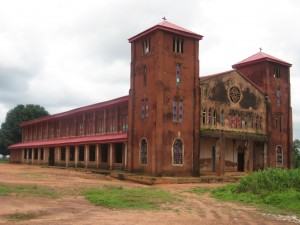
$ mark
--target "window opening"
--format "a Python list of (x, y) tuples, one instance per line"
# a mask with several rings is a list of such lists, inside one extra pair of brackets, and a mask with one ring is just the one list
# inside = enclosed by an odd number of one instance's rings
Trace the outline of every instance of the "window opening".
[(225, 119), (224, 110), (221, 111), (221, 116), (220, 121), (221, 119), (221, 125), (224, 126), (225, 124)]
[(209, 108), (208, 115), (208, 124), (211, 125), (212, 120), (211, 116), (212, 118), (211, 112), (211, 108)]
[(150, 52), (150, 39), (148, 38), (144, 40), (143, 41), (143, 53), (146, 54)]
[(206, 124), (206, 108), (204, 108), (202, 114), (202, 123), (205, 124)]
[(278, 67), (274, 67), (274, 78), (280, 78), (280, 68)]
[(213, 125), (216, 125), (217, 121), (217, 113), (215, 109), (213, 112)]
[(280, 145), (279, 144), (276, 148), (276, 157), (277, 155), (276, 160), (276, 165), (280, 167), (283, 166), (283, 157), (282, 146)]
[(143, 138), (142, 140), (141, 138), (140, 147), (140, 160), (141, 164), (147, 164), (147, 146), (148, 148), (147, 142), (145, 138)]
[(183, 144), (181, 140), (180, 139), (176, 139), (174, 142), (173, 147), (173, 164), (183, 164)]
[(180, 65), (181, 64), (177, 64), (176, 67), (176, 85), (179, 86), (180, 84), (180, 80), (181, 82), (180, 77), (180, 68), (181, 70)]
[(173, 37), (173, 52), (178, 53), (183, 53), (184, 41), (182, 38), (177, 37)]

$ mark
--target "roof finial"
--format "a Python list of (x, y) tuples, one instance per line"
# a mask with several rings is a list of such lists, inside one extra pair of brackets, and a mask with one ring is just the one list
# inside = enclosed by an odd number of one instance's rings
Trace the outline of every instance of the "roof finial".
[(165, 16), (162, 18), (165, 22), (167, 20)]
[(262, 48), (260, 47), (259, 49), (261, 53), (262, 49)]

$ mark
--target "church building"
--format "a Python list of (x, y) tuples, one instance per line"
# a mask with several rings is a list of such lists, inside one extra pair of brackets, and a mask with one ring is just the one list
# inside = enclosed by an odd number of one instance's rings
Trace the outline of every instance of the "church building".
[(11, 163), (16, 163), (70, 167), (78, 167), (111, 170), (122, 170), (135, 173), (156, 176), (190, 176), (213, 175), (222, 176), (232, 172), (251, 172), (269, 167), (291, 168), (292, 160), (292, 114), (290, 88), (290, 64), (261, 51), (233, 65), (232, 70), (207, 76), (199, 75), (199, 42), (203, 36), (164, 20), (162, 22), (128, 39), (131, 46), (130, 84), (129, 95), (108, 101), (95, 104), (21, 123), (22, 135), (22, 142), (10, 146)]

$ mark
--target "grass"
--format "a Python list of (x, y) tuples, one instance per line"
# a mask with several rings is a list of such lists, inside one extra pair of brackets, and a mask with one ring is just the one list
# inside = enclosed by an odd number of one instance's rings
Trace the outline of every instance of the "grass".
[(289, 170), (279, 169), (268, 169), (266, 170), (247, 175), (240, 180), (240, 184), (231, 184), (213, 189), (211, 196), (224, 201), (232, 201), (245, 203), (257, 206), (265, 211), (272, 212), (272, 213), (295, 214), (299, 217), (300, 215), (300, 170), (298, 169)]
[(203, 195), (211, 191), (211, 190), (210, 188), (202, 187), (195, 187), (197, 188), (193, 188), (189, 190), (190, 193), (194, 193), (201, 196), (202, 195)]
[(57, 198), (58, 196), (58, 194), (50, 187), (45, 187), (34, 185), (14, 185), (0, 184), (0, 196), (18, 195), (19, 196), (34, 196), (52, 198)]
[(13, 221), (18, 221), (29, 220), (35, 218), (35, 215), (31, 213), (22, 213), (16, 212), (18, 213), (11, 214), (7, 216), (7, 219)]
[(3, 163), (8, 164), (9, 163), (9, 159), (0, 159), (0, 163)]
[(156, 189), (150, 188), (152, 189), (144, 188), (130, 189), (126, 189), (121, 186), (111, 185), (107, 185), (102, 188), (104, 189), (99, 189), (91, 188), (84, 191), (83, 192), (84, 197), (88, 200), (94, 204), (98, 206), (103, 206), (108, 208), (127, 209), (151, 210), (155, 210), (160, 209), (161, 205), (169, 203), (175, 200), (176, 196), (162, 190)]

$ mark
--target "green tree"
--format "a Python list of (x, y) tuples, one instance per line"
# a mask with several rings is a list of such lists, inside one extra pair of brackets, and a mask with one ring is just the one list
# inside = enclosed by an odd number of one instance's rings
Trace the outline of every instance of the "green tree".
[(50, 115), (49, 114), (44, 108), (38, 105), (29, 104), (27, 105), (18, 105), (14, 108), (9, 111), (6, 116), (5, 122), (2, 123), (0, 131), (0, 154), (6, 155), (10, 153), (8, 147), (12, 144), (16, 143), (21, 142), (22, 138), (22, 135), (21, 130), (19, 126), (20, 123), (34, 119), (46, 116)]
[(300, 168), (300, 140), (296, 139), (293, 143), (294, 155), (293, 162), (294, 160), (294, 168)]

